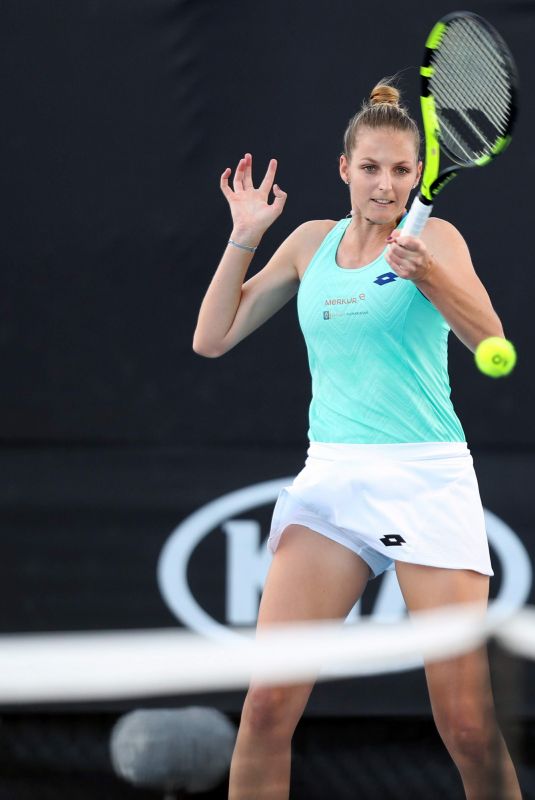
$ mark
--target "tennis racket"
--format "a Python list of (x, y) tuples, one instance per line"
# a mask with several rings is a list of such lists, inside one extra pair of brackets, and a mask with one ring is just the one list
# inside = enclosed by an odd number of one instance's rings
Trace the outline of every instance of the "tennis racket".
[[(421, 81), (421, 103), (425, 140), (425, 163), (419, 195), (413, 201), (403, 229), (405, 235), (418, 236), (430, 215), (435, 198), (463, 167), (484, 166), (505, 149), (510, 141), (516, 113), (517, 72), (510, 51), (498, 32), (483, 18), (473, 13), (462, 11), (448, 14), (436, 23), (427, 39), (423, 64), (420, 69)], [(440, 169), (440, 153), (448, 157), (453, 165)]]

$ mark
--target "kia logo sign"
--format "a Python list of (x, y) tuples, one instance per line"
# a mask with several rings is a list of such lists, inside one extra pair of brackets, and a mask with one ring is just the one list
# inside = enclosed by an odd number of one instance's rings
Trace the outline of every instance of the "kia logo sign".
[[(270, 564), (271, 556), (263, 540), (260, 523), (254, 519), (254, 510), (269, 503), (274, 503), (281, 489), (293, 481), (292, 476), (252, 485), (227, 494), (200, 508), (182, 522), (172, 533), (162, 549), (158, 565), (157, 577), (161, 595), (172, 613), (190, 629), (219, 640), (237, 639), (241, 634), (213, 619), (201, 606), (188, 585), (188, 566), (193, 553), (204, 538), (219, 528), (226, 537), (226, 621), (228, 625), (255, 625), (259, 596)], [(518, 608), (525, 604), (531, 590), (532, 570), (529, 556), (518, 536), (504, 521), (486, 509), (485, 516), (488, 539), (501, 568), (501, 581), (498, 594), (492, 603), (493, 610)], [(380, 579), (381, 585), (374, 604), (372, 615), (374, 619), (391, 620), (401, 617), (406, 611), (394, 572), (386, 572)], [(349, 616), (354, 619), (360, 612), (358, 603)], [(243, 514), (251, 511), (251, 519), (244, 519)]]

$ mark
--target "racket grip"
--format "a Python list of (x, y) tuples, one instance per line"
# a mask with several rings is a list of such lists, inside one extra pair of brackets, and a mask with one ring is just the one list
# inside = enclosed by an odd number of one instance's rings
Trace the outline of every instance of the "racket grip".
[(433, 206), (430, 204), (423, 203), (417, 195), (414, 199), (405, 221), (402, 231), (402, 235), (408, 235), (418, 237), (430, 215)]

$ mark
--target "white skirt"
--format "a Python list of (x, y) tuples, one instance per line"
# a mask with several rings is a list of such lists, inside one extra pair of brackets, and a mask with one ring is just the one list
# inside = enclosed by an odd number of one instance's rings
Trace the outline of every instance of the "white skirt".
[(471, 455), (465, 442), (452, 442), (369, 445), (311, 442), (305, 465), (292, 484), (281, 490), (274, 509), (268, 547), (274, 553), (286, 527), (291, 524), (303, 525), (349, 548), (367, 561), (374, 578), (394, 566), (395, 560), (450, 569), (468, 569), (493, 576), (481, 501)]

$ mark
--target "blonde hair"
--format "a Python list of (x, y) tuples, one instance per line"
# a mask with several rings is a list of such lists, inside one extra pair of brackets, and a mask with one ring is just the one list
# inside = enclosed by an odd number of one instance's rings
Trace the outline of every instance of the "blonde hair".
[(419, 158), (421, 139), (417, 124), (412, 118), (405, 107), (400, 104), (400, 93), (393, 83), (393, 78), (383, 78), (372, 90), (368, 100), (364, 101), (360, 110), (350, 120), (344, 135), (344, 154), (349, 162), (355, 147), (358, 133), (363, 128), (375, 129), (385, 127), (401, 131), (406, 131), (413, 134), (417, 158)]

